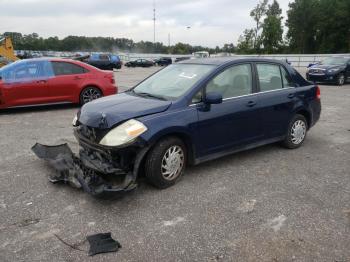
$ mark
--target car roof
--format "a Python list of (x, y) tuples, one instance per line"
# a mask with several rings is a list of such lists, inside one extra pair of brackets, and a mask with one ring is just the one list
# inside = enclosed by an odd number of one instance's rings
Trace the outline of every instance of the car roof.
[(40, 58), (32, 58), (20, 60), (19, 61), (31, 62), (40, 61), (47, 61), (64, 62), (68, 62), (66, 61), (75, 63), (77, 62), (80, 63), (82, 62), (68, 58), (64, 58), (48, 57), (42, 57)]
[(89, 66), (89, 65), (81, 61), (68, 58), (62, 58), (50, 57), (46, 57), (44, 58), (32, 58), (28, 59), (18, 60), (20, 62), (28, 62), (43, 61), (60, 62), (68, 62), (79, 65), (84, 66)]
[(96, 70), (98, 71), (99, 69), (90, 65), (80, 61), (67, 58), (61, 58), (49, 57), (46, 57), (42, 58), (34, 58), (19, 60), (18, 60), (14, 63), (19, 62), (28, 62), (43, 61), (60, 62), (69, 62), (83, 67), (89, 70)]
[(210, 65), (214, 65), (219, 66), (227, 64), (245, 62), (260, 62), (277, 63), (285, 65), (285, 61), (273, 59), (268, 59), (256, 57), (249, 57), (244, 58), (240, 57), (213, 57), (209, 58), (190, 59), (179, 62), (179, 64), (197, 64)]

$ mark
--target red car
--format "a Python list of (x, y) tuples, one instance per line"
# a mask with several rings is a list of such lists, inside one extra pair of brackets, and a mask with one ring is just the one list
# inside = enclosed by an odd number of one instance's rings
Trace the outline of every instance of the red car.
[(18, 61), (8, 65), (0, 69), (0, 109), (4, 108), (43, 104), (62, 103), (66, 102), (84, 104), (100, 97), (115, 94), (118, 92), (114, 79), (113, 72), (101, 70), (82, 62), (66, 59), (47, 58), (45, 59), (30, 59)]

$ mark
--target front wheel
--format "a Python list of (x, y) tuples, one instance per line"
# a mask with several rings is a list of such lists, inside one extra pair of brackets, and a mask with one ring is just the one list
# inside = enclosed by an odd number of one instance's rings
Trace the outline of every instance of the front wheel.
[(345, 81), (345, 75), (341, 73), (341, 74), (338, 75), (337, 80), (337, 85), (341, 86), (344, 85)]
[(290, 123), (288, 128), (288, 132), (286, 137), (282, 143), (286, 148), (293, 149), (300, 147), (303, 143), (306, 137), (308, 127), (307, 122), (304, 116), (299, 114), (298, 114), (293, 117), (293, 118)]
[(174, 185), (184, 172), (187, 158), (186, 148), (183, 142), (179, 139), (175, 137), (168, 137), (158, 142), (154, 147), (149, 153), (146, 159), (145, 166), (145, 174), (148, 181), (153, 185), (158, 188), (163, 189)]
[(94, 87), (87, 87), (85, 88), (84, 88), (80, 95), (80, 104), (83, 105), (89, 102), (98, 98), (102, 97), (102, 93), (98, 88)]

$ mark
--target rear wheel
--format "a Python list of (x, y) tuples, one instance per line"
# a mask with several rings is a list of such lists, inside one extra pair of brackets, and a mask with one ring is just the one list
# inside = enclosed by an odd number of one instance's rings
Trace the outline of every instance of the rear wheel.
[(175, 137), (168, 137), (158, 142), (154, 147), (149, 153), (146, 159), (145, 166), (145, 174), (147, 179), (150, 183), (156, 187), (163, 189), (171, 186), (175, 184), (177, 180), (181, 177), (185, 169), (186, 162), (187, 156), (186, 148), (182, 141)]
[(288, 132), (286, 137), (282, 143), (286, 148), (293, 149), (300, 147), (303, 143), (306, 137), (308, 126), (307, 127), (307, 122), (304, 116), (299, 114), (298, 114), (293, 117), (293, 118), (290, 123), (288, 128)]
[(338, 75), (337, 80), (337, 84), (340, 86), (344, 85), (345, 81), (345, 75), (341, 73), (341, 74)]
[(84, 88), (80, 95), (80, 104), (82, 105), (87, 103), (98, 98), (102, 97), (102, 93), (98, 88), (94, 87), (87, 87), (85, 88)]

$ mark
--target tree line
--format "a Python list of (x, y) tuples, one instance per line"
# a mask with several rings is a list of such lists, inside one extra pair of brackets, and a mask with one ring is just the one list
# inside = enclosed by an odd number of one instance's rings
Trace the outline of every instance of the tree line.
[(170, 46), (166, 46), (162, 43), (158, 42), (154, 43), (149, 41), (134, 42), (133, 40), (124, 38), (102, 37), (69, 36), (68, 36), (60, 40), (57, 36), (53, 37), (44, 38), (35, 33), (24, 35), (17, 32), (6, 32), (2, 35), (11, 37), (15, 50), (22, 50), (45, 51), (64, 51), (77, 52), (82, 51), (97, 52), (101, 51), (106, 52), (124, 52), (147, 53), (160, 53), (164, 54), (168, 53), (175, 54), (190, 54), (197, 51), (207, 51), (210, 53), (226, 52), (235, 53), (235, 46), (232, 44), (226, 44), (222, 47), (211, 48), (200, 46), (194, 46), (184, 43), (180, 43)]
[(255, 27), (244, 30), (238, 41), (237, 46), (232, 43), (228, 43), (221, 47), (211, 48), (200, 46), (194, 46), (184, 43), (178, 43), (171, 46), (167, 46), (159, 42), (155, 43), (148, 41), (133, 42), (133, 40), (124, 38), (102, 37), (68, 36), (62, 39), (55, 37), (42, 38), (36, 33), (24, 35), (17, 32), (5, 32), (2, 36), (8, 36), (12, 38), (15, 49), (19, 50), (64, 51), (89, 51), (122, 52), (154, 53), (189, 54), (198, 51), (208, 51), (210, 54), (224, 52), (246, 54), (303, 53), (345, 53), (350, 52), (350, 0), (295, 0), (289, 4), (285, 25), (283, 26), (282, 10), (276, 0), (260, 0), (250, 13), (250, 17), (254, 20)]
[(295, 53), (299, 54), (308, 53), (346, 53), (350, 52), (350, 0), (295, 0), (289, 4), (285, 25), (286, 30), (284, 33), (282, 11), (277, 1), (273, 0), (270, 5), (268, 0), (261, 0), (249, 14), (255, 22), (255, 27), (245, 30), (239, 38), (237, 46), (237, 52), (245, 54), (256, 53), (260, 54), (265, 53), (269, 54), (280, 53)]

